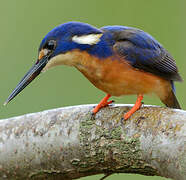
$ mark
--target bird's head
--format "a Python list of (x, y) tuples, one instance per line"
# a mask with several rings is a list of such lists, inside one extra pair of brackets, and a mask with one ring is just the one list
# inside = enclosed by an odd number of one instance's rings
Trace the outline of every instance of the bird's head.
[(75, 58), (73, 54), (73, 50), (86, 51), (90, 54), (101, 57), (105, 57), (110, 55), (111, 51), (108, 45), (112, 42), (107, 42), (106, 39), (110, 39), (106, 36), (103, 36), (103, 31), (87, 24), (78, 22), (69, 22), (64, 24), (60, 25), (52, 30), (45, 36), (40, 45), (38, 54), (38, 58), (36, 62), (26, 74), (19, 83), (10, 95), (4, 104), (6, 104), (14, 98), (18, 94), (43, 71), (45, 71), (51, 67), (62, 64), (67, 65), (72, 65), (73, 59)]

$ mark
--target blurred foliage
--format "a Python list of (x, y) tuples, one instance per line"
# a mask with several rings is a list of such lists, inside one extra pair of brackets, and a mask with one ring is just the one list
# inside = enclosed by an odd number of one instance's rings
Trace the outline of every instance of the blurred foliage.
[[(38, 55), (37, 51), (40, 42), (47, 32), (59, 24), (69, 21), (77, 21), (86, 22), (95, 26), (100, 27), (106, 25), (122, 25), (138, 27), (148, 32), (156, 38), (172, 54), (176, 61), (183, 79), (185, 79), (186, 74), (185, 70), (186, 66), (185, 60), (185, 33), (186, 23), (185, 19), (186, 13), (185, 9), (186, 1), (182, 0), (175, 1), (165, 0), (156, 0), (152, 1), (142, 0), (118, 0), (114, 1), (98, 0), (91, 1), (83, 0), (76, 1), (70, 0), (67, 1), (63, 0), (45, 0), (35, 1), (23, 0), (5, 1), (1, 0), (0, 13), (0, 18), (1, 26), (0, 30), (1, 40), (0, 47), (1, 51), (0, 55), (1, 63), (1, 77), (0, 75), (1, 84), (0, 88), (1, 96), (0, 100), (1, 104), (5, 101), (9, 94), (26, 72), (36, 60)], [(97, 103), (105, 94), (97, 89), (90, 83), (74, 68), (60, 66), (53, 69), (41, 75), (35, 80), (17, 97), (9, 104), (5, 107), (1, 106), (1, 118), (6, 118), (32, 112), (40, 111), (53, 108), (81, 104)], [(153, 180), (159, 180), (164, 178), (156, 177), (146, 177), (138, 175), (113, 175), (107, 178), (109, 180), (118, 179), (125, 179), (130, 180), (135, 179), (144, 180), (148, 179)], [(177, 89), (177, 96), (183, 108), (186, 108), (186, 97), (184, 96), (186, 83), (176, 83)], [(114, 98), (117, 103), (134, 103), (136, 97), (130, 96), (131, 97)], [(151, 104), (162, 105), (160, 101), (154, 97), (145, 97), (144, 104)], [(99, 179), (102, 175), (82, 178), (84, 180)]]

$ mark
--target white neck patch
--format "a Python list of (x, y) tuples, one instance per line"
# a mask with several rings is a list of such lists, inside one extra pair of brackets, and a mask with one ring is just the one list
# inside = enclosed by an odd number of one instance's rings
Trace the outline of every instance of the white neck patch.
[(72, 41), (73, 41), (79, 44), (86, 44), (93, 45), (98, 43), (99, 42), (102, 35), (103, 34), (90, 34), (86, 35), (78, 36), (76, 35), (72, 37)]

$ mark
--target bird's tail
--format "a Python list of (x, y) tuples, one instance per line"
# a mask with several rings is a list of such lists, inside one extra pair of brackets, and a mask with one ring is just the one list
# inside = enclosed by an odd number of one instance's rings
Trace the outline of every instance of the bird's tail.
[(173, 89), (170, 91), (169, 92), (166, 97), (166, 98), (161, 99), (162, 102), (168, 107), (177, 109), (181, 109), (181, 107), (179, 103), (173, 90)]

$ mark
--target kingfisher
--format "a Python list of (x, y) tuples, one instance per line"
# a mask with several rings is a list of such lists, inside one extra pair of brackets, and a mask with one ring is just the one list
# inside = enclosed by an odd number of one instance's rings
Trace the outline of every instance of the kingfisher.
[(108, 99), (112, 96), (137, 95), (137, 99), (135, 104), (128, 112), (124, 114), (124, 119), (127, 119), (141, 107), (142, 105), (143, 96), (147, 94), (155, 94), (167, 107), (181, 109), (178, 101), (175, 95), (175, 90), (174, 81), (183, 81), (173, 58), (163, 46), (149, 34), (139, 29), (131, 27), (115, 25), (113, 26), (105, 26), (100, 29), (86, 23), (78, 22), (67, 22), (56, 27), (49, 32), (43, 39), (39, 47), (37, 60), (31, 68), (17, 85), (4, 104), (6, 104), (10, 101), (17, 95), (31, 82), (41, 73), (54, 66), (63, 65), (72, 66), (76, 68), (96, 87), (106, 93), (106, 95), (97, 106), (93, 108), (92, 113), (95, 114), (102, 108), (114, 102)]

